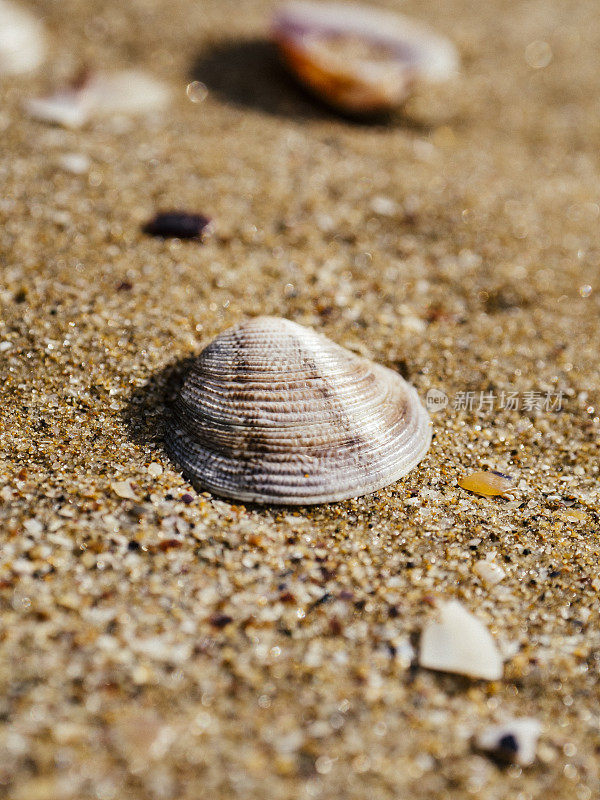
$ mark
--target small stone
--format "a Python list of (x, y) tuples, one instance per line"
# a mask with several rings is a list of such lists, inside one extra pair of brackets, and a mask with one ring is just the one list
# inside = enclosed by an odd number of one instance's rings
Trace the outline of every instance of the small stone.
[(163, 540), (157, 544), (157, 549), (162, 552), (166, 552), (172, 549), (182, 547), (182, 543), (180, 540), (171, 538), (169, 539)]
[(226, 614), (216, 613), (210, 617), (210, 624), (217, 628), (221, 629), (227, 626), (233, 621), (232, 617)]
[(7, 502), (12, 499), (13, 495), (13, 489), (8, 485), (1, 488), (0, 491), (0, 497), (3, 501)]
[(439, 604), (439, 620), (432, 620), (427, 623), (422, 633), (419, 660), (421, 667), (489, 680), (500, 680), (503, 674), (503, 662), (497, 647), (491, 635), (484, 625), (458, 601), (452, 600)]
[(159, 212), (143, 228), (143, 232), (157, 237), (168, 238), (174, 237), (182, 239), (190, 239), (194, 238), (202, 240), (211, 229), (211, 219), (203, 215), (179, 211)]
[(81, 599), (78, 594), (72, 593), (62, 595), (58, 596), (56, 601), (59, 606), (72, 610), (80, 609), (81, 605)]
[(506, 573), (499, 565), (490, 560), (480, 560), (474, 563), (473, 571), (480, 577), (483, 582), (489, 586), (493, 586), (502, 581)]
[(81, 558), (81, 561), (86, 569), (93, 569), (96, 565), (96, 556), (93, 552), (86, 551)]
[(478, 749), (489, 753), (499, 760), (505, 762), (513, 762), (523, 766), (529, 766), (535, 761), (537, 744), (541, 731), (541, 724), (536, 718), (524, 717), (511, 720), (503, 724), (490, 726), (481, 731), (475, 739), (475, 744)]
[(398, 205), (393, 199), (385, 196), (378, 195), (372, 198), (370, 203), (371, 209), (373, 212), (381, 216), (394, 216), (398, 211)]
[(579, 523), (580, 522), (584, 522), (588, 519), (588, 515), (584, 512), (578, 509), (569, 509), (564, 512), (564, 518), (566, 521)]
[(155, 462), (151, 462), (147, 468), (148, 473), (153, 477), (160, 477), (163, 472), (163, 468), (159, 463)]
[(512, 489), (514, 489), (514, 483), (510, 477), (499, 472), (493, 471), (477, 471), (462, 478), (457, 482), (459, 486), (473, 493), (485, 496), (491, 496), (504, 495)]
[(86, 727), (80, 724), (71, 722), (61, 722), (53, 725), (52, 730), (52, 735), (54, 740), (61, 745), (76, 744), (82, 741), (87, 733)]
[(422, 333), (426, 330), (427, 326), (424, 320), (423, 320), (418, 317), (410, 315), (405, 315), (407, 316), (402, 317), (401, 322), (403, 329), (408, 332), (418, 334)]
[(153, 678), (153, 672), (148, 666), (144, 665), (138, 665), (133, 671), (132, 676), (133, 682), (137, 685), (143, 685), (147, 684), (151, 682)]
[(24, 529), (32, 536), (39, 536), (43, 531), (43, 526), (41, 522), (34, 518), (26, 520), (23, 524)]
[(119, 481), (111, 483), (111, 487), (117, 496), (121, 498), (126, 499), (136, 500), (138, 499), (129, 481)]
[(66, 153), (58, 157), (57, 165), (65, 171), (75, 175), (82, 175), (88, 172), (91, 166), (91, 162), (88, 156), (82, 153)]

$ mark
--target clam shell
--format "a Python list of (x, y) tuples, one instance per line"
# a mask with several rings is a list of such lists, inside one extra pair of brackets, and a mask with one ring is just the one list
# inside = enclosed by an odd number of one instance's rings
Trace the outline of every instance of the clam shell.
[(166, 437), (167, 449), (189, 477), (211, 492), (236, 499), (261, 503), (312, 504), (341, 500), (370, 493), (406, 475), (426, 455), (431, 439), (431, 424), (414, 388), (393, 371), (344, 349), (313, 330), (281, 318), (259, 317), (222, 332), (196, 358), (175, 402)]
[(389, 11), (356, 5), (295, 0), (284, 5), (276, 12), (272, 26), (272, 35), (284, 62), (300, 82), (326, 102), (342, 111), (354, 114), (371, 114), (389, 111), (405, 102), (417, 81), (437, 82), (449, 79), (458, 69), (459, 57), (451, 42), (406, 17)]

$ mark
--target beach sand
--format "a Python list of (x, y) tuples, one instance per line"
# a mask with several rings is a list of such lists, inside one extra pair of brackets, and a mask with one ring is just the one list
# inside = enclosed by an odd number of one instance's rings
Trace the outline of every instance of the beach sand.
[[(278, 65), (264, 39), (272, 4), (259, 0), (37, 2), (28, 4), (46, 23), (51, 47), (46, 68), (36, 75), (0, 82), (1, 451), (0, 795), (14, 800), (121, 799), (456, 800), (593, 800), (600, 795), (600, 729), (598, 561), (600, 490), (598, 483), (600, 190), (598, 68), (600, 29), (597, 0), (381, 2), (429, 23), (458, 44), (462, 73), (452, 85), (422, 90), (392, 123), (360, 124), (339, 118), (301, 93)], [(161, 448), (164, 409), (189, 358), (225, 327), (256, 314), (280, 315), (319, 329), (337, 342), (402, 372), (424, 397), (431, 388), (445, 392), (449, 404), (432, 415), (435, 433), (429, 456), (405, 479), (369, 497), (312, 508), (246, 507), (195, 491)], [(22, 101), (58, 84), (83, 65), (112, 69), (138, 65), (174, 86), (172, 108), (145, 118), (100, 119), (75, 132), (28, 119)], [(418, 668), (418, 637), (438, 598), (456, 597), (488, 627), (505, 657), (504, 679), (490, 683)], [(534, 766), (499, 766), (472, 746), (480, 727), (515, 715), (539, 718), (543, 728)], [(162, 240), (143, 235), (141, 225), (161, 208), (180, 208), (212, 216), (216, 230), (205, 243)], [(513, 499), (477, 497), (456, 486), (459, 478), (482, 467), (510, 474), (518, 486)], [(472, 567), (489, 556), (507, 573), (495, 587), (486, 587)], [(92, 166), (83, 175), (70, 174), (58, 164), (65, 153), (86, 154)], [(190, 102), (185, 86), (196, 79), (209, 88), (204, 102)], [(114, 489), (129, 481), (130, 499)]]

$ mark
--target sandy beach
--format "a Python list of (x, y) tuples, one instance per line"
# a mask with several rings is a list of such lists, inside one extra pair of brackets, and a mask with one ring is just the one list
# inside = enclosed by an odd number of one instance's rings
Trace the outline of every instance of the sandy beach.
[[(16, 800), (232, 800), (594, 800), (600, 796), (599, 590), (600, 244), (599, 78), (600, 19), (597, 0), (381, 1), (376, 5), (412, 15), (452, 40), (461, 54), (461, 74), (450, 84), (420, 90), (390, 122), (359, 123), (341, 118), (304, 94), (279, 65), (265, 36), (274, 4), (265, 0), (97, 0), (25, 3), (44, 23), (49, 44), (45, 66), (30, 75), (0, 78), (0, 595), (0, 796)], [(191, 357), (226, 327), (258, 314), (278, 315), (318, 329), (336, 342), (400, 372), (424, 398), (437, 389), (433, 443), (427, 457), (404, 479), (370, 496), (314, 507), (243, 506), (193, 488), (162, 448), (165, 412)], [(92, 120), (78, 131), (51, 126), (25, 114), (24, 100), (49, 92), (82, 68), (110, 70), (135, 66), (172, 87), (170, 109), (133, 118), (124, 114)], [(419, 637), (440, 599), (456, 598), (489, 629), (504, 659), (504, 678), (488, 682), (420, 668)], [(484, 727), (517, 716), (539, 719), (541, 734), (532, 766), (500, 765), (473, 744)], [(158, 210), (173, 208), (207, 214), (215, 226), (204, 242), (150, 237), (141, 228)], [(516, 488), (512, 497), (483, 498), (458, 487), (458, 479), (480, 468), (510, 474)], [(486, 559), (503, 568), (502, 580), (486, 585), (474, 567)], [(84, 156), (80, 175), (65, 169), (64, 155)]]

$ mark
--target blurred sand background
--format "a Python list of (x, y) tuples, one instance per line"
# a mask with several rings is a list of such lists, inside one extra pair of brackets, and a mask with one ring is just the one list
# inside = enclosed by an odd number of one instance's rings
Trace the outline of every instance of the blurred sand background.
[[(361, 125), (338, 118), (297, 91), (263, 42), (272, 4), (261, 0), (95, 0), (27, 3), (46, 22), (51, 46), (47, 66), (34, 76), (0, 82), (1, 450), (0, 487), (0, 795), (16, 800), (151, 798), (378, 799), (592, 800), (599, 796), (600, 690), (598, 685), (599, 373), (598, 291), (600, 191), (599, 17), (597, 0), (381, 1), (429, 23), (457, 43), (464, 67), (455, 85), (421, 92), (393, 124)], [(435, 438), (428, 458), (404, 480), (368, 498), (311, 509), (247, 508), (194, 492), (160, 446), (164, 405), (186, 359), (227, 325), (261, 313), (287, 316), (404, 373), (424, 396), (432, 386), (448, 393), (451, 403), (434, 417)], [(173, 85), (175, 99), (169, 111), (141, 119), (102, 119), (75, 133), (27, 119), (22, 101), (60, 83), (83, 65), (109, 69), (137, 64)], [(456, 596), (488, 626), (507, 657), (504, 681), (488, 684), (415, 668), (417, 638), (437, 596)], [(544, 725), (535, 766), (501, 768), (472, 748), (471, 734), (490, 721), (523, 714), (537, 717)], [(205, 243), (152, 240), (139, 229), (158, 207), (201, 211), (215, 218), (216, 233)], [(562, 411), (454, 409), (452, 399), (463, 392), (562, 392)], [(483, 465), (514, 475), (519, 488), (515, 500), (479, 498), (456, 487), (457, 477)], [(507, 576), (494, 588), (485, 588), (472, 565), (488, 555), (503, 566)], [(87, 154), (90, 172), (73, 176), (56, 165), (62, 153)], [(201, 80), (210, 90), (204, 102), (190, 103), (185, 85)], [(131, 480), (135, 500), (117, 497), (112, 482)]]

